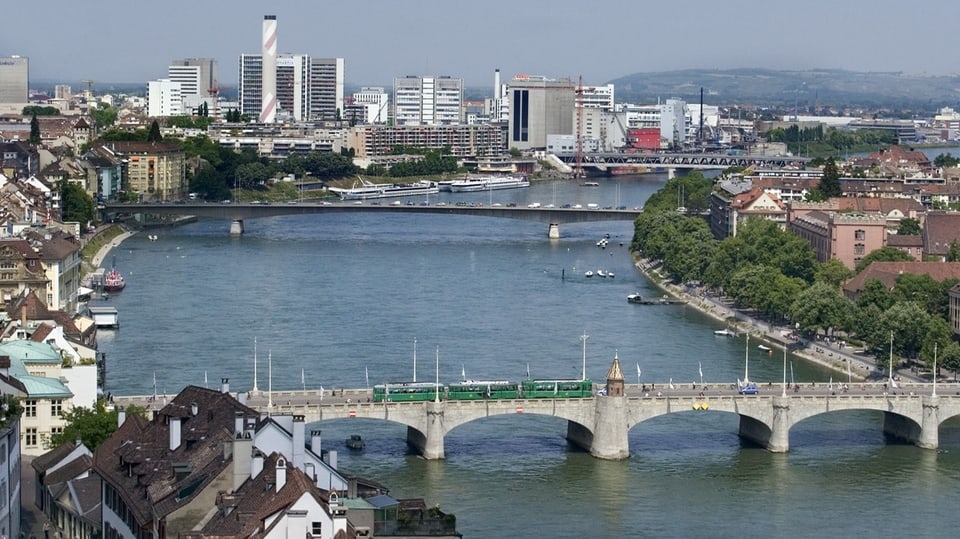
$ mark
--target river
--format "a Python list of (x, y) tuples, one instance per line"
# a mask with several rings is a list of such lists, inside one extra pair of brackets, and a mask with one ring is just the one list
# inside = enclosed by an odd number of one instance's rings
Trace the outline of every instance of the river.
[[(282, 217), (248, 221), (244, 237), (230, 238), (227, 222), (210, 220), (160, 232), (155, 243), (141, 233), (127, 240), (109, 256), (127, 277), (127, 288), (108, 300), (120, 311), (121, 330), (100, 332), (101, 349), (108, 357), (108, 390), (115, 394), (147, 394), (176, 392), (186, 384), (217, 386), (227, 376), (234, 391), (252, 388), (255, 339), (259, 389), (359, 387), (414, 377), (425, 380), (439, 379), (521, 379), (528, 369), (533, 377), (580, 377), (585, 333), (587, 376), (600, 382), (617, 354), (629, 381), (666, 383), (704, 380), (730, 382), (743, 374), (745, 354), (750, 354), (750, 378), (777, 382), (782, 376), (782, 362), (739, 340), (713, 336), (721, 324), (689, 307), (631, 305), (625, 299), (628, 293), (659, 294), (633, 266), (628, 250), (632, 222), (562, 225), (560, 240), (550, 241), (544, 224), (468, 216), (338, 214)], [(325, 448), (339, 450), (340, 468), (384, 482), (395, 497), (421, 497), (458, 516), (458, 527), (469, 539), (524, 535), (543, 537), (856, 536), (870, 534), (948, 536), (960, 498), (960, 423), (941, 429), (941, 451), (884, 443), (880, 414), (844, 412), (811, 418), (792, 429), (789, 454), (773, 454), (740, 442), (736, 415), (691, 411), (641, 423), (630, 432), (630, 460), (603, 462), (568, 447), (564, 421), (528, 415), (492, 418), (462, 426), (447, 435), (444, 461), (426, 461), (406, 449), (404, 427), (371, 420), (337, 420), (307, 427), (322, 429)], [(666, 181), (660, 174), (605, 180), (599, 188), (568, 182), (539, 183), (529, 189), (433, 197), (450, 202), (587, 204), (639, 206)], [(798, 382), (825, 381), (837, 374), (790, 357), (792, 375)], [(342, 440), (356, 432), (368, 442), (363, 453), (348, 453)], [(584, 277), (585, 270), (615, 272), (615, 278)], [(611, 237), (605, 250), (595, 244), (607, 233)]]

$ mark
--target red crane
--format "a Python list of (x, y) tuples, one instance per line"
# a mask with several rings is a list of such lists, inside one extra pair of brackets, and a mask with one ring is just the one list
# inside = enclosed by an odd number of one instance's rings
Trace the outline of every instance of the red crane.
[(231, 86), (222, 86), (218, 84), (216, 80), (215, 80), (212, 87), (208, 88), (208, 93), (212, 99), (213, 105), (213, 109), (210, 115), (215, 118), (219, 116), (218, 101), (220, 92), (231, 89)]

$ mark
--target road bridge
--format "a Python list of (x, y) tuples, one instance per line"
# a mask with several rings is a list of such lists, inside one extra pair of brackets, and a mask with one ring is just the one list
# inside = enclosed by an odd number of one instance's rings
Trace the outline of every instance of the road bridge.
[(103, 210), (108, 213), (145, 214), (164, 216), (194, 216), (206, 218), (227, 220), (231, 222), (230, 234), (243, 234), (245, 220), (290, 215), (348, 213), (378, 213), (383, 212), (451, 215), (467, 215), (525, 220), (548, 224), (548, 237), (554, 239), (559, 238), (559, 225), (564, 224), (605, 221), (633, 221), (643, 209), (579, 208), (493, 206), (480, 204), (464, 205), (439, 203), (430, 205), (424, 204), (394, 204), (388, 199), (383, 201), (327, 202), (302, 202), (278, 204), (237, 204), (197, 203), (193, 202), (181, 204), (142, 203), (138, 204), (106, 204)]
[[(846, 389), (841, 384), (795, 387), (788, 391), (777, 384), (762, 386), (758, 395), (740, 395), (731, 384), (686, 384), (682, 386), (645, 386), (627, 385), (624, 396), (598, 396), (587, 398), (487, 399), (470, 401), (450, 400), (411, 402), (372, 402), (372, 391), (364, 389), (325, 391), (320, 390), (240, 393), (237, 398), (264, 414), (301, 415), (309, 422), (362, 418), (395, 422), (407, 426), (407, 442), (428, 459), (444, 459), (444, 438), (452, 430), (467, 423), (494, 416), (528, 414), (556, 417), (567, 421), (567, 440), (601, 459), (625, 459), (629, 457), (628, 432), (636, 425), (657, 417), (680, 413), (733, 413), (739, 416), (739, 436), (773, 452), (788, 452), (789, 432), (799, 422), (821, 414), (852, 410), (871, 410), (883, 413), (883, 432), (891, 437), (931, 449), (938, 448), (940, 424), (960, 414), (960, 385), (941, 383), (939, 395), (931, 384), (911, 384), (890, 391), (880, 384), (858, 384)], [(142, 396), (124, 397), (114, 396), (114, 404), (120, 406), (134, 404), (158, 410), (167, 400), (162, 397)]]
[[(804, 168), (811, 159), (792, 156), (741, 155), (719, 153), (636, 153), (614, 152), (583, 153), (581, 166), (605, 172), (623, 166), (641, 166), (652, 169), (723, 170), (731, 167), (778, 168)], [(557, 154), (558, 158), (568, 164), (576, 163), (577, 156), (574, 152)]]

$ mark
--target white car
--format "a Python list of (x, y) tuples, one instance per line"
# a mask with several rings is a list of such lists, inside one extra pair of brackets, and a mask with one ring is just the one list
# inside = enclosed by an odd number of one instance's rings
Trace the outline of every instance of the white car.
[(538, 202), (534, 202), (527, 205), (528, 208), (540, 208), (541, 206), (542, 205)]

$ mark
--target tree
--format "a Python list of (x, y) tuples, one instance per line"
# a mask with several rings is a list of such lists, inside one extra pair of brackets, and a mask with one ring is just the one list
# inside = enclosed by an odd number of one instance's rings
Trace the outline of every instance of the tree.
[(801, 332), (809, 335), (821, 330), (829, 334), (833, 329), (849, 326), (849, 318), (853, 315), (854, 305), (839, 293), (838, 288), (824, 282), (818, 282), (799, 293), (790, 309), (791, 319), (798, 324)]
[(36, 113), (34, 113), (31, 120), (30, 127), (30, 134), (28, 142), (33, 145), (39, 145), (41, 141), (41, 135), (38, 118)]
[(90, 108), (90, 114), (94, 119), (99, 130), (100, 129), (104, 129), (114, 124), (116, 121), (118, 114), (118, 110), (115, 108), (101, 103), (97, 107)]
[[(62, 432), (52, 434), (46, 443), (47, 449), (52, 449), (66, 443), (71, 443), (79, 439), (89, 450), (93, 451), (107, 439), (111, 436), (118, 426), (118, 413), (117, 409), (107, 410), (103, 402), (99, 400), (93, 408), (77, 407), (63, 413), (66, 424)], [(138, 414), (146, 419), (146, 410), (137, 406), (129, 406), (126, 410), (127, 415)]]
[(921, 235), (921, 230), (919, 220), (912, 218), (905, 218), (900, 221), (897, 234), (900, 235)]
[(151, 124), (149, 132), (147, 136), (147, 142), (160, 142), (163, 138), (161, 134), (158, 122), (155, 119)]
[(950, 154), (945, 153), (941, 153), (935, 158), (933, 162), (934, 166), (939, 168), (954, 167), (960, 164), (960, 158), (955, 157)]
[(818, 185), (817, 190), (824, 199), (842, 196), (843, 192), (839, 181), (840, 175), (838, 169), (834, 160), (831, 158), (826, 160), (823, 169), (823, 174)]
[(832, 259), (819, 265), (816, 270), (814, 276), (814, 283), (823, 282), (837, 289), (847, 280), (854, 276), (853, 270), (848, 269), (839, 259)]
[(95, 214), (95, 207), (92, 199), (81, 186), (64, 180), (59, 183), (61, 198), (61, 217), (63, 221), (72, 222), (78, 222), (85, 226), (94, 220)]
[(946, 262), (956, 262), (960, 261), (960, 245), (956, 240), (951, 241), (946, 258)]

